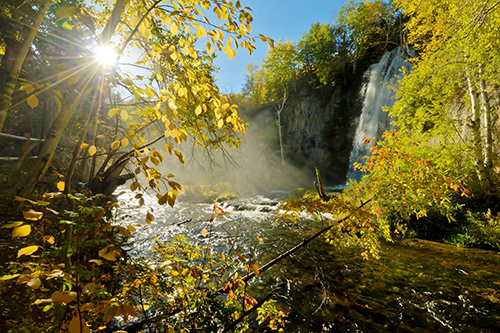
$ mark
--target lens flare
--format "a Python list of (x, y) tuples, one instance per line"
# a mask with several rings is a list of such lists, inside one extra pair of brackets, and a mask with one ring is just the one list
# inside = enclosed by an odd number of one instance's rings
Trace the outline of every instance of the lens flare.
[(110, 67), (115, 66), (118, 60), (118, 55), (114, 49), (112, 47), (108, 46), (96, 46), (94, 49), (94, 53), (97, 61), (103, 66), (106, 67)]

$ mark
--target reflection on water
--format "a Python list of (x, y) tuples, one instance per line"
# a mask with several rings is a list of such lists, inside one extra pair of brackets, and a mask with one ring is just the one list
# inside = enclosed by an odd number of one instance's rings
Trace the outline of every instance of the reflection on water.
[[(336, 248), (317, 240), (252, 281), (251, 285), (257, 294), (263, 296), (277, 286), (282, 286), (279, 306), (290, 314), (286, 332), (319, 332), (323, 330), (334, 332), (500, 332), (500, 256), (496, 252), (471, 249), (459, 249), (453, 246), (413, 239), (381, 244), (381, 260), (361, 260), (360, 251), (356, 248)], [(138, 206), (130, 192), (119, 196), (118, 222), (124, 225), (133, 224), (137, 229), (132, 255), (147, 255), (154, 237), (167, 240), (176, 234), (186, 234), (196, 241), (209, 243), (211, 247), (221, 251), (229, 249), (231, 241), (246, 258), (263, 265), (321, 228), (318, 222), (303, 220), (297, 224), (276, 220), (275, 210), (278, 202), (282, 196), (278, 193), (231, 201), (220, 205), (223, 209), (231, 214), (217, 217), (212, 224), (207, 221), (214, 216), (213, 205), (178, 202), (174, 209), (152, 204), (155, 221), (149, 225), (144, 222), (146, 210)], [(202, 229), (212, 230), (209, 239), (201, 236)], [(257, 236), (264, 240), (264, 246), (258, 241)]]

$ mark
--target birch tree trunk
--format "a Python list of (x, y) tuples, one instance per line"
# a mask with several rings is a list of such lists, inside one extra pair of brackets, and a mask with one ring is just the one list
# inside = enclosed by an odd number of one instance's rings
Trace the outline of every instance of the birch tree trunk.
[(488, 179), (487, 171), (485, 167), (485, 161), (483, 155), (483, 146), (481, 136), (480, 110), (479, 99), (476, 91), (471, 80), (470, 76), (467, 76), (467, 80), (471, 102), (472, 115), (470, 127), (473, 138), (474, 163), (477, 175), (481, 184), (484, 189), (488, 192), (490, 191), (490, 183)]
[(481, 91), (480, 93), (483, 112), (484, 136), (485, 134), (484, 143), (484, 166), (486, 170), (486, 174), (488, 178), (488, 182), (490, 183), (490, 190), (495, 188), (494, 184), (493, 161), (493, 139), (492, 132), (491, 109), (489, 99), (486, 88), (486, 84), (483, 78), (480, 82), (480, 87)]

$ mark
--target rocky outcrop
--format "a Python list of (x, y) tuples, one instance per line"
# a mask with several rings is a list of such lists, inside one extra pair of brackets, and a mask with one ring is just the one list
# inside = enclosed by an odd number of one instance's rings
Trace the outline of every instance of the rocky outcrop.
[(361, 103), (358, 99), (360, 84), (349, 89), (328, 89), (318, 90), (305, 85), (292, 97), (288, 108), (284, 113), (283, 127), (287, 158), (313, 175), (315, 166), (319, 168), (321, 173), (324, 177), (325, 183), (329, 185), (336, 185), (345, 183), (346, 175), (349, 164), (349, 156), (355, 131), (361, 108)]

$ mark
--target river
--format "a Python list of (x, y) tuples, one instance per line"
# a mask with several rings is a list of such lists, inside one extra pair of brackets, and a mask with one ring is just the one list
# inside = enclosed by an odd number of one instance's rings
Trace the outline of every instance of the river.
[[(250, 282), (257, 296), (264, 296), (277, 285), (286, 285), (277, 306), (289, 314), (285, 332), (382, 332), (500, 332), (500, 255), (493, 251), (468, 249), (416, 239), (397, 240), (393, 243), (381, 243), (381, 259), (362, 260), (359, 248), (339, 248), (329, 245), (319, 239)], [(140, 208), (130, 191), (125, 190), (118, 197), (120, 205), (117, 211), (117, 222), (125, 226), (131, 224), (137, 228), (134, 237), (135, 244), (130, 253), (134, 256), (148, 256), (154, 236), (166, 241), (177, 234), (185, 234), (196, 242), (203, 243), (209, 239), (211, 247), (219, 251), (228, 250), (228, 238), (237, 245), (237, 250), (248, 258), (253, 258), (261, 266), (322, 228), (318, 222), (302, 219), (296, 224), (276, 218), (276, 207), (284, 196), (284, 192), (271, 192), (253, 197), (236, 199), (219, 204), (229, 214), (217, 217), (211, 224), (207, 221), (214, 216), (212, 204), (183, 201), (181, 197), (174, 207), (158, 206), (152, 198), (146, 196), (146, 205)], [(150, 224), (144, 222), (148, 204), (154, 209), (155, 221)], [(211, 229), (211, 238), (206, 238), (201, 235), (203, 228)], [(262, 245), (256, 236), (264, 240)]]

